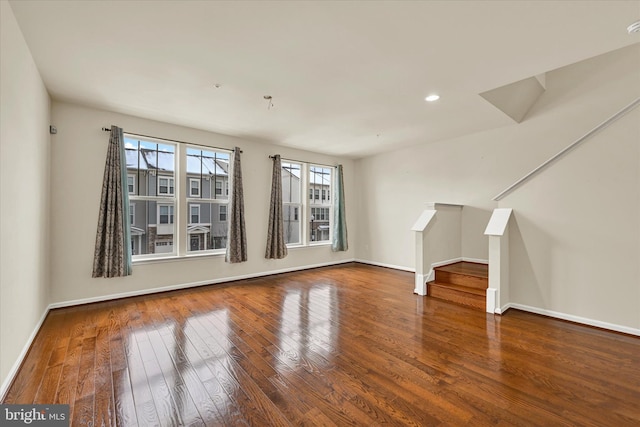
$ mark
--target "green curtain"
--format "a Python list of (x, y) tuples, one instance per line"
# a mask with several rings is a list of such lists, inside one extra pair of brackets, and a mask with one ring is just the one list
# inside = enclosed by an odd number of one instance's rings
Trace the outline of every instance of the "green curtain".
[(112, 126), (106, 160), (103, 181), (94, 254), (92, 277), (103, 277), (108, 278), (132, 275), (131, 245), (129, 215), (129, 203), (127, 183), (127, 174), (123, 130), (116, 126)]
[(334, 185), (334, 209), (332, 247), (332, 251), (344, 251), (348, 250), (348, 241), (346, 219), (344, 195), (343, 169), (342, 165), (338, 165), (335, 176)]

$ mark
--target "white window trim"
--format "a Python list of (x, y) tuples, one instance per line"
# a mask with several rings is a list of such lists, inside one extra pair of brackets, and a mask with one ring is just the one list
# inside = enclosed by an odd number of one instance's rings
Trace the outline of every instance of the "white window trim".
[(128, 191), (129, 195), (137, 195), (137, 179), (136, 174), (132, 174), (131, 173), (127, 174), (127, 191), (129, 188), (129, 184), (128, 179), (132, 177), (133, 183), (132, 182), (133, 187), (133, 191)]
[[(200, 197), (201, 195), (201, 183), (200, 179), (194, 178), (189, 178), (189, 197)], [(193, 190), (192, 183), (194, 183), (194, 181), (197, 185), (195, 189), (197, 189), (197, 194), (193, 194)]]
[[(328, 166), (296, 161), (283, 158), (282, 161), (288, 163), (292, 163), (300, 165), (301, 185), (300, 203), (289, 203), (283, 202), (283, 207), (287, 205), (300, 206), (299, 216), (300, 226), (300, 242), (287, 243), (287, 248), (298, 248), (322, 246), (330, 246), (333, 238), (333, 216), (334, 204), (329, 195), (333, 190), (333, 180), (335, 172), (335, 168)], [(311, 241), (311, 226), (310, 221), (312, 208), (318, 208), (329, 209), (328, 214), (328, 219), (320, 220), (329, 224), (329, 235), (328, 240), (316, 241)], [(321, 185), (311, 184), (310, 175), (312, 167), (331, 170), (331, 176), (329, 180), (329, 185)], [(326, 191), (327, 196), (325, 201), (322, 198), (322, 188)], [(318, 199), (315, 199), (315, 190), (318, 189)]]
[[(157, 180), (157, 192), (158, 196), (174, 196), (175, 194), (175, 177), (167, 175), (158, 175)], [(160, 181), (162, 179), (167, 179), (167, 192), (160, 192), (161, 188)], [(171, 189), (173, 189), (173, 192), (171, 192)]]
[[(218, 219), (220, 222), (227, 221), (228, 221), (228, 214), (229, 212), (228, 207), (228, 203), (220, 203), (220, 205), (218, 215)], [(222, 219), (222, 207), (226, 208), (224, 210), (225, 219)]]
[[(325, 190), (327, 195), (333, 191), (333, 180), (336, 169), (328, 166), (309, 163), (306, 172), (307, 179), (309, 179), (312, 167), (316, 168), (327, 169), (331, 170), (331, 174), (328, 186), (316, 184), (312, 184), (308, 183), (308, 188), (314, 188), (314, 198), (309, 200), (306, 207), (307, 217), (305, 220), (305, 238), (308, 239), (307, 244), (309, 246), (322, 246), (331, 245), (333, 237), (333, 216), (334, 204), (328, 196), (326, 200), (322, 198), (322, 191)], [(329, 229), (329, 233), (328, 240), (312, 241), (310, 236), (311, 228), (310, 220), (311, 216), (312, 208), (328, 209), (328, 219), (321, 219), (318, 221), (328, 221)], [(318, 191), (318, 198), (315, 198), (315, 191)]]
[[(139, 181), (136, 174), (130, 174), (136, 177), (134, 182), (136, 194), (129, 193), (132, 201), (146, 201), (155, 202), (156, 208), (156, 222), (146, 225), (150, 230), (159, 227), (173, 226), (172, 252), (134, 255), (133, 263), (138, 264), (146, 264), (161, 263), (190, 258), (206, 256), (224, 256), (227, 248), (217, 249), (210, 249), (205, 235), (203, 235), (207, 249), (199, 251), (191, 251), (188, 242), (188, 232), (190, 212), (189, 203), (211, 203), (212, 207), (218, 204), (227, 206), (227, 222), (229, 218), (229, 178), (223, 175), (219, 176), (222, 182), (222, 194), (215, 194), (215, 183), (210, 186), (210, 198), (202, 199), (204, 188), (200, 181), (198, 196), (192, 198), (189, 178), (186, 170), (187, 150), (195, 146), (161, 138), (145, 137), (124, 133), (127, 138), (155, 144), (163, 144), (172, 146), (174, 155), (173, 172), (152, 169), (147, 172), (155, 178), (149, 178), (156, 183), (156, 191), (154, 195), (139, 196)], [(172, 206), (173, 212), (173, 222), (168, 224), (160, 224), (159, 205)], [(229, 164), (233, 159), (233, 151), (212, 147), (210, 151), (228, 155)], [(160, 179), (167, 179), (167, 186), (166, 191), (160, 192)], [(202, 176), (212, 181), (213, 176)], [(202, 221), (202, 208), (198, 217)], [(213, 225), (201, 222), (197, 225)], [(144, 172), (141, 168), (139, 172)], [(189, 183), (188, 187), (185, 182)]]
[[(200, 224), (200, 220), (201, 218), (200, 214), (201, 212), (200, 205), (199, 205), (194, 204), (189, 206), (189, 213), (188, 211), (189, 216), (189, 220), (188, 224), (192, 224), (190, 225), (196, 224)], [(193, 221), (192, 223), (192, 217), (194, 216), (192, 212), (192, 209), (195, 209), (193, 208), (197, 209), (197, 215), (198, 221), (194, 223)]]
[(135, 204), (130, 202), (129, 205), (129, 212), (130, 226), (133, 226), (135, 223)]
[[(171, 225), (173, 224), (175, 229), (175, 226), (176, 222), (175, 219), (175, 213), (176, 209), (174, 204), (162, 203), (157, 203), (157, 225)], [(168, 220), (172, 218), (173, 216), (173, 222), (163, 223), (160, 222), (161, 213), (160, 215), (161, 206), (162, 207), (166, 207), (170, 208), (168, 211)], [(175, 230), (174, 231), (174, 236), (175, 234)], [(173, 212), (170, 211), (173, 210)]]

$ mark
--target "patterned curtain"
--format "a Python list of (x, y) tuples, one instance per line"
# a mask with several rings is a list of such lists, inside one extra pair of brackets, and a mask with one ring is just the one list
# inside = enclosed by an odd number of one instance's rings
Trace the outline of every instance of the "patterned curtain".
[(123, 132), (121, 128), (112, 125), (105, 167), (94, 254), (92, 278), (103, 277), (107, 278), (127, 276), (132, 274), (129, 214), (129, 204), (127, 182), (127, 174)]
[(274, 155), (273, 160), (272, 185), (271, 192), (269, 220), (265, 258), (270, 259), (281, 259), (287, 256), (287, 249), (284, 237), (283, 210), (282, 197), (282, 176), (281, 159), (280, 155)]
[(334, 192), (334, 215), (333, 228), (332, 251), (346, 251), (348, 248), (348, 243), (345, 208), (344, 194), (343, 171), (342, 165), (337, 166), (337, 172), (335, 177)]
[(241, 162), (241, 151), (239, 147), (235, 147), (232, 174), (232, 188), (230, 204), (230, 209), (228, 241), (225, 261), (229, 263), (238, 263), (247, 261), (247, 244), (245, 222), (244, 212), (243, 193)]

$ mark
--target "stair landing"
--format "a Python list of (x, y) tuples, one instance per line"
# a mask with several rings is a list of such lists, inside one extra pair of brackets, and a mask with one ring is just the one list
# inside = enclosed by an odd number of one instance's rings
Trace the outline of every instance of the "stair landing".
[(459, 262), (435, 268), (435, 281), (427, 283), (427, 295), (433, 297), (484, 310), (486, 307), (486, 290), (488, 287), (488, 266), (485, 264), (466, 262)]

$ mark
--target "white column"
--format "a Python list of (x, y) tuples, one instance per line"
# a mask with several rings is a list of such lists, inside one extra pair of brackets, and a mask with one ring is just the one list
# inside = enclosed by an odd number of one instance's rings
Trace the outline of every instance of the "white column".
[(509, 229), (508, 224), (512, 211), (511, 209), (495, 209), (485, 231), (485, 235), (489, 235), (489, 281), (486, 296), (486, 312), (502, 314), (501, 308), (509, 303)]
[(427, 292), (426, 282), (431, 264), (428, 257), (428, 249), (426, 246), (426, 239), (427, 227), (437, 212), (432, 209), (428, 209), (424, 210), (413, 226), (411, 230), (415, 232), (415, 286), (414, 293), (424, 296)]
[(428, 268), (425, 264), (424, 249), (424, 231), (415, 231), (415, 286), (414, 293), (423, 296), (427, 294), (426, 280), (428, 272)]

